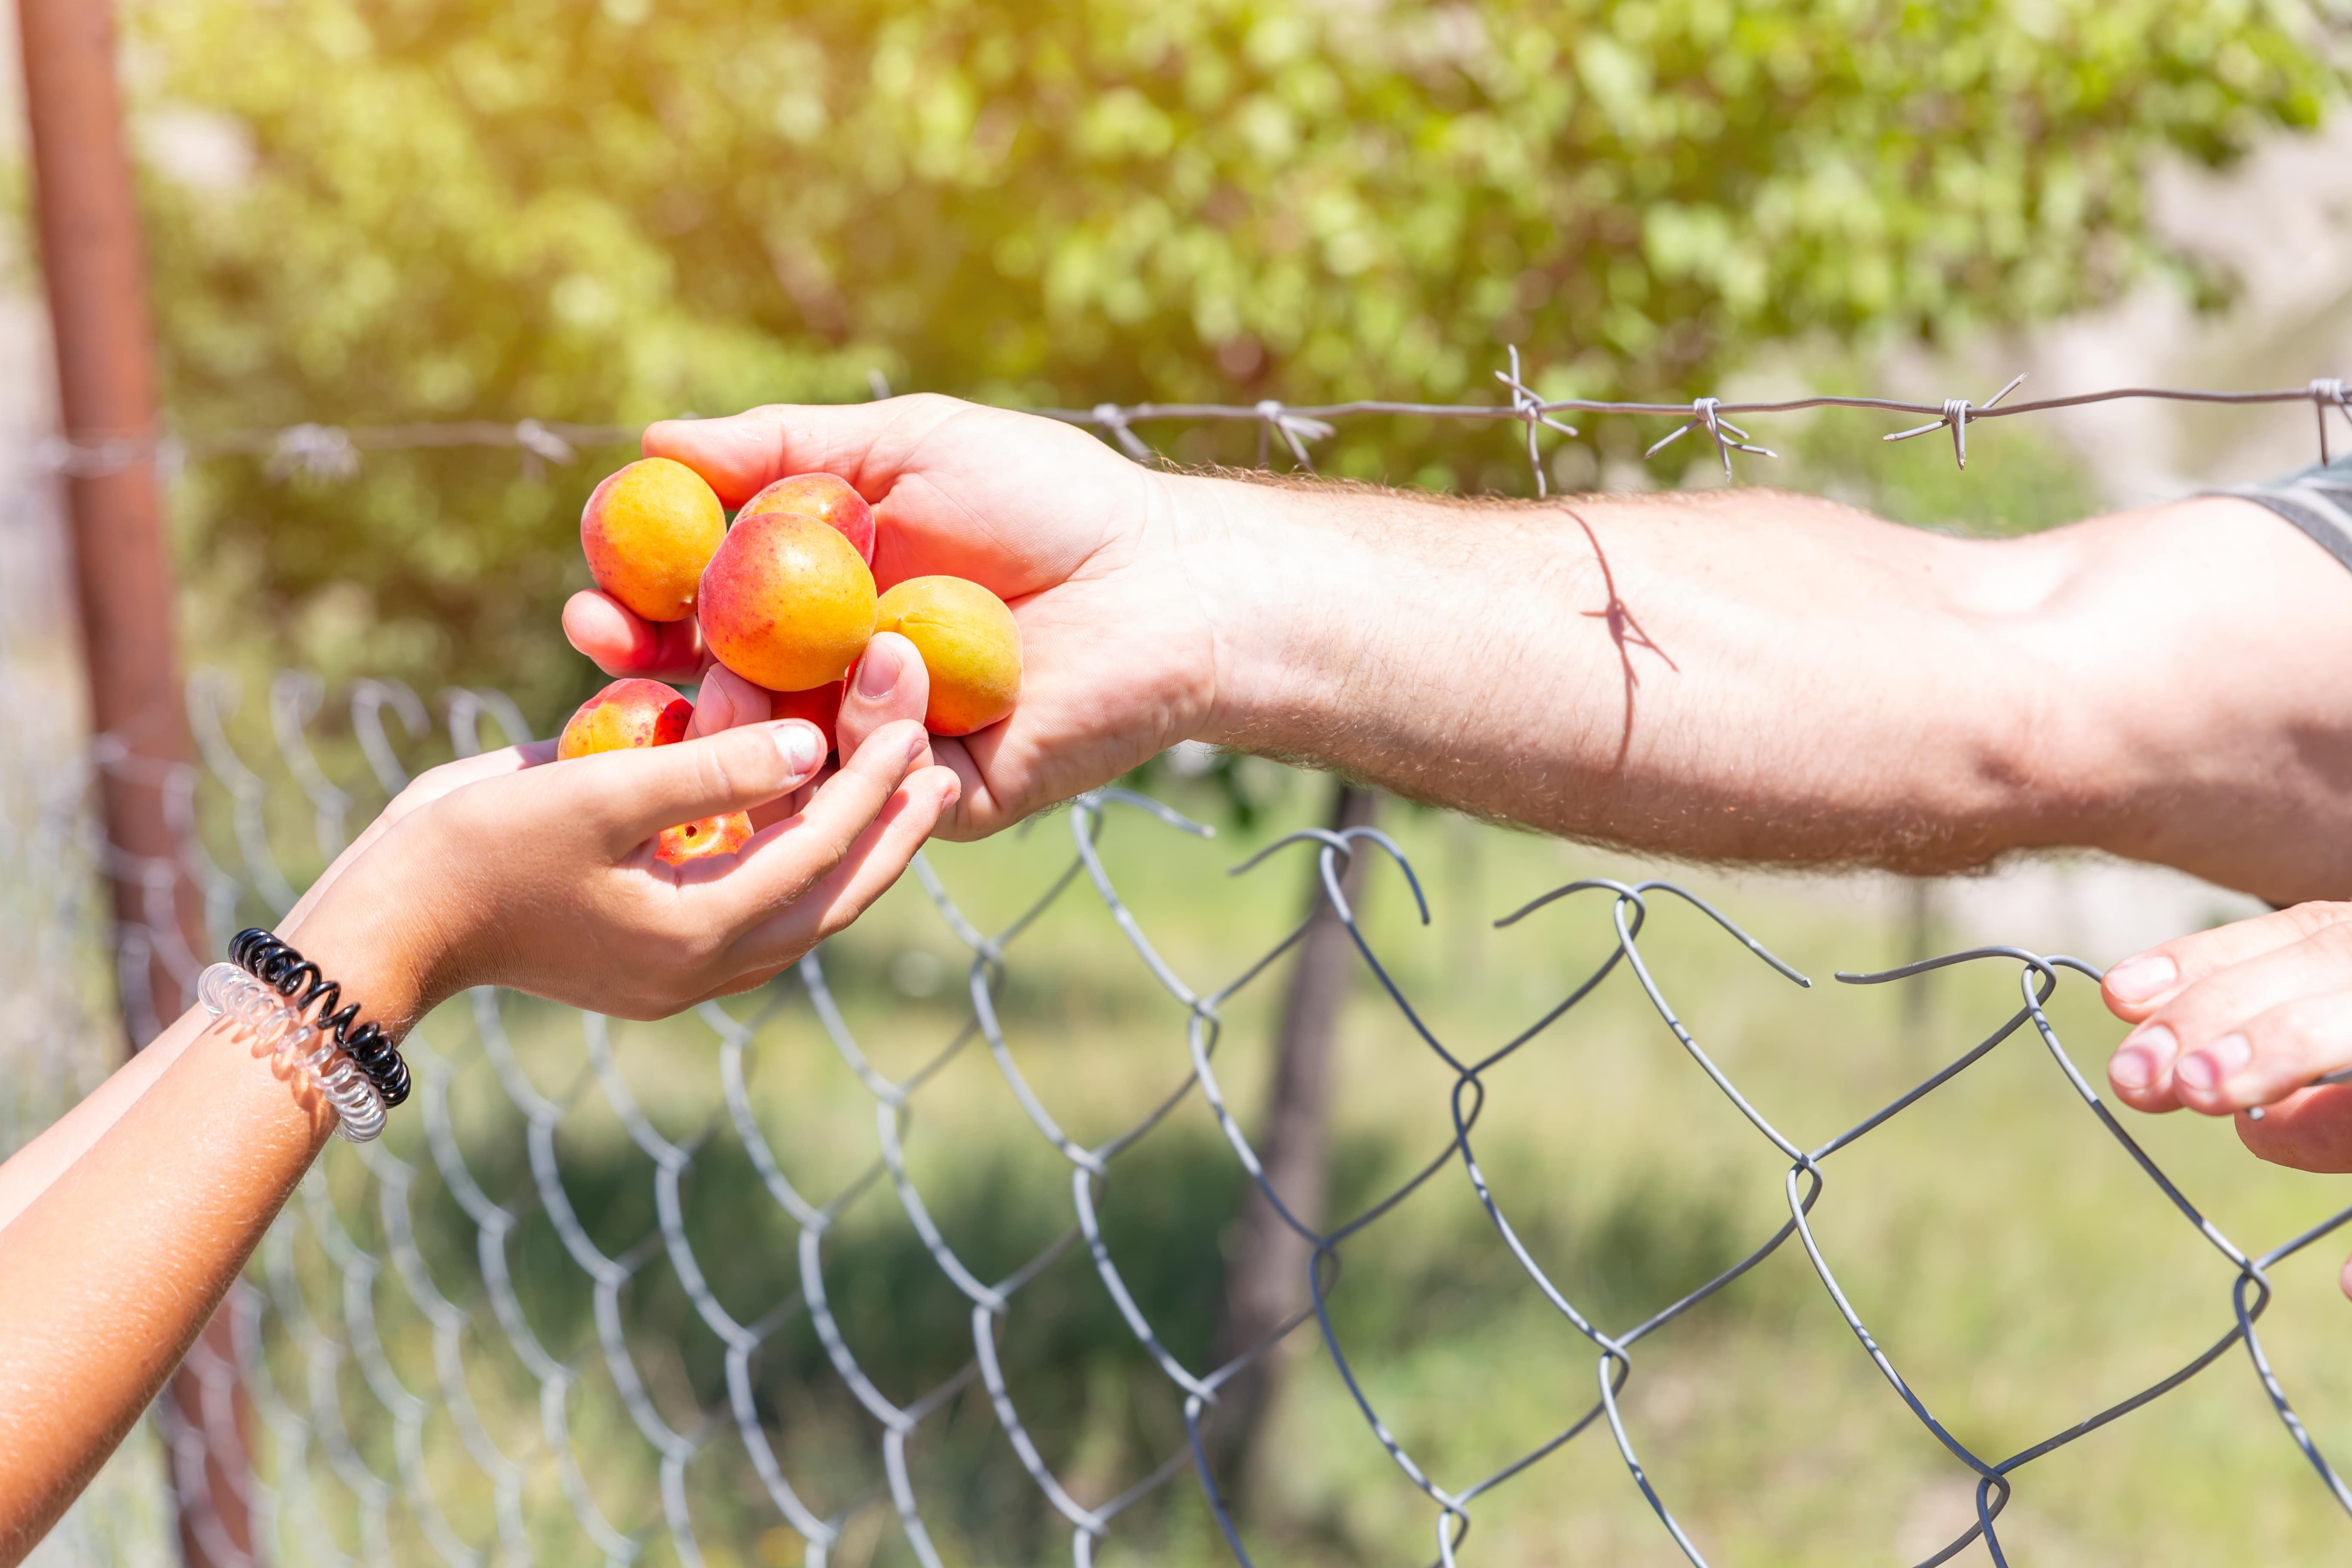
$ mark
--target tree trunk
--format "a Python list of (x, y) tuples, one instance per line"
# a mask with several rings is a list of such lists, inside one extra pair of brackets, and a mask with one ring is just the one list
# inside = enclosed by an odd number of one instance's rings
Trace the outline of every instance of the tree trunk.
[[(1308, 904), (1313, 921), (1298, 947), (1283, 1008), (1267, 1113), (1255, 1143), (1269, 1184), (1302, 1224), (1321, 1226), (1328, 1173), (1332, 1047), (1358, 960), (1351, 937), (1328, 903), (1318, 864), (1310, 875)], [(1285, 1222), (1255, 1184), (1244, 1197), (1229, 1242), (1229, 1268), (1216, 1343), (1219, 1365), (1255, 1346), (1311, 1301), (1308, 1277), (1315, 1248)], [(1208, 1434), (1229, 1494), (1241, 1490), (1255, 1466), (1249, 1463), (1286, 1361), (1311, 1331), (1300, 1331), (1264, 1354), (1224, 1385)], [(1370, 826), (1379, 815), (1380, 792), (1335, 781), (1328, 821), (1334, 830)], [(1339, 880), (1352, 908), (1358, 904), (1365, 856), (1357, 854)]]

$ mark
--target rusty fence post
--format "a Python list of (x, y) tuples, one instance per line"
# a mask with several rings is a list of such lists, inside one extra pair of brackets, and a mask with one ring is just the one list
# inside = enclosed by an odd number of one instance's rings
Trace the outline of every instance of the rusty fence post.
[[(117, 934), (142, 933), (118, 969), (127, 1035), (141, 1013), (166, 1022), (184, 1009), (207, 944), (200, 897), (183, 864), (167, 800), (167, 784), (188, 760), (189, 742), (174, 643), (172, 572), (163, 532), (155, 384), (140, 226), (117, 78), (115, 22), (110, 0), (19, 0), (17, 10), (40, 259), (51, 324), (63, 430), (71, 557), (104, 823), (115, 856), (109, 868)], [(166, 1394), (178, 1419), (209, 1435), (202, 1478), (175, 1464), (179, 1535), (187, 1563), (209, 1568), (252, 1561), (248, 1402), (239, 1394), (206, 1401), (198, 1375), (184, 1369)], [(236, 1364), (226, 1313), (207, 1328), (193, 1360)]]

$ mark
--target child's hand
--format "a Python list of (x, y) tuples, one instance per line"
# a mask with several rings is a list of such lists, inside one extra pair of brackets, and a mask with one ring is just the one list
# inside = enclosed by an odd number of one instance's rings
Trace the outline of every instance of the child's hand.
[(813, 725), (789, 721), (750, 724), (669, 745), (546, 763), (547, 746), (509, 748), (423, 774), (337, 862), (279, 929), (364, 1005), (365, 1015), (396, 1028), (466, 985), (494, 983), (619, 1016), (655, 1017), (761, 983), (848, 923), (897, 879), (961, 787), (950, 771), (930, 765), (921, 726), (902, 721), (880, 726), (800, 807), (762, 827), (739, 855), (672, 868), (655, 858), (651, 841), (662, 827), (700, 817), (786, 802), (817, 777), (823, 745)]
[(2110, 1059), (2109, 1079), (2120, 1099), (2142, 1110), (2165, 1111), (2185, 1106), (2213, 1116), (2265, 1108), (2260, 1120), (2239, 1114), (2238, 1131), (2249, 1148), (2266, 1160), (2315, 1172), (2352, 1172), (2352, 1084), (2305, 1087), (2324, 1074), (2352, 1066), (2352, 904), (2315, 902), (2179, 939), (2119, 963), (2107, 972), (2103, 993), (2111, 1011), (2137, 1026)]

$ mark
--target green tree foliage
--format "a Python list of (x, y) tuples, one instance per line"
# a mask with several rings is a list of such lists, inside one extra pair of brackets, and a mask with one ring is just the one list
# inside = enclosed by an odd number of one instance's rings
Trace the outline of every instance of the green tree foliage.
[[(862, 397), (869, 365), (898, 384), (1016, 402), (1489, 395), (1502, 342), (1520, 342), (1550, 393), (1686, 396), (1764, 344), (1944, 335), (2091, 304), (2163, 255), (2146, 233), (2139, 174), (2160, 149), (2224, 162), (2273, 126), (2309, 127), (2343, 86), (2305, 11), (2243, 0), (1484, 0), (1442, 6), (1307, 0), (828, 0), (823, 5), (721, 0), (181, 0), (137, 15), (146, 100), (226, 115), (250, 141), (251, 171), (227, 189), (151, 181), (157, 276), (174, 414), (184, 427), (520, 416), (628, 420), (777, 399)], [(568, 679), (547, 618), (577, 572), (568, 530), (594, 463), (533, 483), (510, 455), (370, 459), (366, 483), (268, 484), (257, 465), (208, 464), (189, 492), (190, 552), (247, 601), (295, 608), (294, 628), (374, 628), (364, 656), (541, 690)], [(1348, 471), (1515, 484), (1506, 433), (1398, 426), (1331, 453)], [(1197, 436), (1186, 457), (1244, 457)]]

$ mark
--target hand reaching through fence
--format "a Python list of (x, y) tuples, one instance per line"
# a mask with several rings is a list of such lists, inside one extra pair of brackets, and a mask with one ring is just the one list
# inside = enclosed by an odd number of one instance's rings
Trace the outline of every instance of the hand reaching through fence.
[[(645, 449), (694, 466), (730, 501), (780, 473), (818, 465), (856, 484), (881, 520), (878, 583), (940, 571), (975, 578), (1014, 603), (1031, 667), (1020, 710), (1007, 721), (939, 750), (966, 786), (949, 834), (976, 837), (1118, 775), (1179, 739), (1195, 739), (1308, 760), (1426, 800), (1641, 849), (1722, 860), (1874, 864), (1916, 873), (1967, 868), (2014, 849), (2084, 844), (2178, 867), (2279, 900), (2315, 895), (2351, 872), (2352, 802), (2301, 734), (2352, 735), (2352, 636), (2340, 574), (2315, 567), (2314, 542), (2236, 498), (2205, 497), (2012, 540), (1969, 540), (1888, 525), (1827, 500), (1762, 491), (1481, 502), (1149, 469), (1047, 420), (930, 396), (845, 406), (779, 408), (650, 427)], [(611, 673), (673, 672), (693, 651), (609, 601), (582, 596), (564, 617), (572, 640)], [(2271, 679), (2288, 663), (2319, 673), (2296, 684)]]
[[(2120, 963), (2107, 973), (2103, 991), (2113, 1012), (2137, 1026), (2110, 1059), (2109, 1077), (2120, 1098), (2139, 1110), (2158, 1112), (2187, 1108), (2212, 1115), (2234, 1115), (2243, 1142), (2264, 1159), (2312, 1172), (2352, 1173), (2352, 1083), (2337, 1081), (2352, 1073), (2352, 904), (2312, 903), (2177, 939)], [(2352, 1263), (2347, 1263), (2343, 1284), (2352, 1295)]]

